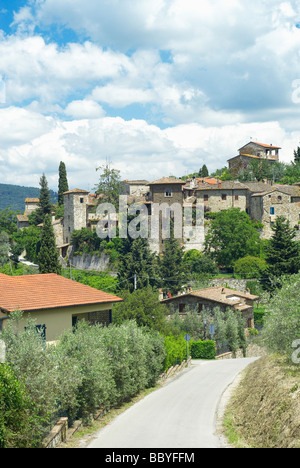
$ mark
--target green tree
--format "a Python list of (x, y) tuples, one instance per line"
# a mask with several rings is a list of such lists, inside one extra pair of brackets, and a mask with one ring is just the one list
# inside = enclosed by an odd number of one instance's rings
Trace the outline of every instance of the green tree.
[(252, 222), (247, 213), (243, 212), (238, 208), (231, 208), (217, 213), (214, 219), (212, 219), (205, 241), (205, 252), (215, 260), (218, 265), (232, 269), (237, 260), (248, 255), (255, 256), (259, 256), (261, 247), (261, 243), (259, 233), (256, 225)]
[(0, 367), (0, 448), (24, 448), (28, 447), (28, 441), (26, 438), (30, 421), (29, 411), (31, 405), (24, 386), (17, 378), (11, 367), (7, 364), (1, 364)]
[(28, 228), (21, 230), (17, 231), (13, 236), (13, 241), (24, 250), (26, 251), (25, 258), (29, 261), (36, 263), (38, 262), (38, 254), (40, 249), (41, 237), (41, 228), (34, 226), (29, 226)]
[(62, 271), (61, 265), (59, 261), (59, 257), (58, 252), (56, 246), (55, 238), (50, 215), (46, 215), (43, 226), (41, 240), (41, 246), (40, 251), (38, 257), (39, 270), (41, 274), (48, 273), (55, 273), (60, 275)]
[(61, 161), (59, 167), (59, 173), (58, 192), (58, 204), (59, 206), (63, 205), (64, 201), (63, 193), (68, 191), (69, 189), (67, 174), (65, 163)]
[(173, 295), (177, 293), (181, 289), (184, 284), (186, 280), (185, 266), (184, 261), (184, 254), (183, 247), (181, 247), (179, 241), (174, 237), (173, 233), (173, 229), (171, 229), (171, 234), (169, 238), (164, 241), (164, 248), (162, 256), (158, 260), (158, 270), (161, 281), (163, 285), (163, 289), (167, 292), (169, 292)]
[(268, 243), (266, 261), (268, 266), (267, 271), (267, 276), (269, 276), (269, 280), (265, 284), (268, 289), (274, 289), (276, 286), (281, 276), (298, 273), (300, 266), (300, 253), (298, 244), (295, 240), (296, 233), (294, 229), (290, 227), (289, 221), (283, 216), (277, 217), (273, 227), (272, 226), (273, 235)]
[(9, 260), (9, 255), (10, 247), (9, 240), (9, 236), (6, 232), (2, 231), (0, 231), (0, 267), (6, 264)]
[(148, 286), (147, 288), (139, 289), (131, 293), (127, 290), (117, 294), (122, 297), (123, 302), (114, 305), (113, 310), (113, 323), (119, 325), (128, 320), (132, 320), (136, 321), (137, 325), (141, 327), (147, 327), (151, 329), (154, 329), (163, 333), (167, 327), (166, 317), (169, 313), (167, 306), (159, 302), (158, 293)]
[(258, 257), (251, 256), (247, 255), (248, 256), (238, 259), (234, 264), (234, 273), (241, 275), (244, 279), (260, 278), (266, 273), (267, 265), (266, 261)]
[(297, 163), (295, 164), (300, 163), (300, 148), (298, 145), (297, 150), (294, 150), (294, 162)]
[(0, 212), (0, 230), (6, 232), (11, 235), (12, 234), (17, 231), (17, 220), (16, 216), (20, 213), (17, 211), (13, 211), (8, 207), (6, 208)]
[(198, 177), (203, 178), (204, 178), (209, 176), (209, 173), (206, 165), (204, 164), (200, 170), (199, 169)]
[[(148, 240), (143, 238), (136, 238), (129, 246), (129, 251), (123, 255), (120, 256), (118, 266), (118, 278), (121, 283), (122, 281), (122, 287), (133, 291), (135, 286), (135, 284), (137, 289), (155, 285), (157, 281), (155, 278), (155, 255), (150, 250)], [(136, 274), (136, 284), (133, 281)]]
[(253, 180), (260, 181), (264, 179), (273, 179), (272, 168), (271, 164), (268, 160), (264, 159), (256, 159), (252, 161), (251, 162), (247, 167), (240, 175), (240, 179), (246, 181)]
[(263, 336), (264, 342), (270, 352), (286, 355), (291, 361), (294, 353), (293, 343), (300, 338), (300, 312), (299, 301), (300, 279), (300, 273), (281, 279), (281, 287), (276, 289), (274, 293), (266, 305), (266, 312), (264, 318)]
[(53, 207), (51, 202), (51, 198), (50, 191), (48, 187), (48, 183), (45, 174), (43, 174), (40, 179), (40, 195), (39, 199), (38, 208), (33, 213), (29, 215), (29, 220), (31, 224), (37, 225), (43, 223), (45, 215), (51, 215)]
[(189, 278), (198, 279), (205, 278), (219, 273), (219, 269), (213, 260), (207, 256), (204, 255), (199, 251), (195, 249), (192, 249), (184, 253), (184, 261), (186, 273)]
[(121, 191), (120, 170), (112, 169), (108, 163), (105, 165), (101, 166), (95, 170), (101, 171), (99, 180), (98, 184), (95, 188), (98, 195), (101, 195), (100, 203), (112, 203), (116, 207), (118, 207), (119, 201), (119, 196)]

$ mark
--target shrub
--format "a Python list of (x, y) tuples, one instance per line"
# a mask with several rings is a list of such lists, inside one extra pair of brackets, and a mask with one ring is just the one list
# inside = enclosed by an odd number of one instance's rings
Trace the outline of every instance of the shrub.
[(191, 347), (191, 355), (192, 359), (214, 359), (216, 356), (216, 346), (214, 341), (210, 340), (206, 341), (200, 341), (202, 340), (198, 341), (192, 342)]
[(251, 279), (254, 278), (258, 278), (262, 277), (265, 273), (267, 268), (267, 264), (266, 261), (254, 256), (247, 256), (237, 260), (234, 265), (234, 273), (241, 275), (245, 278)]
[(25, 448), (27, 445), (26, 435), (28, 428), (26, 428), (29, 421), (28, 416), (29, 401), (24, 387), (16, 377), (10, 366), (1, 364), (0, 367), (0, 448)]
[(172, 366), (179, 364), (187, 357), (187, 344), (183, 336), (178, 337), (176, 338), (172, 336), (165, 337), (165, 342), (166, 356), (164, 362), (164, 370), (168, 369)]

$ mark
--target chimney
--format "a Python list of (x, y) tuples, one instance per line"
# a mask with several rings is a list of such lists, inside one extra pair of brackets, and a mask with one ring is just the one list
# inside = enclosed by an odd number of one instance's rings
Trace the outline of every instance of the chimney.
[(161, 287), (159, 290), (159, 301), (163, 300), (163, 292)]
[(226, 299), (226, 295), (225, 290), (226, 289), (222, 288), (221, 293), (221, 297), (223, 300)]
[(53, 212), (51, 213), (52, 219), (51, 220), (53, 224), (55, 221), (55, 212)]

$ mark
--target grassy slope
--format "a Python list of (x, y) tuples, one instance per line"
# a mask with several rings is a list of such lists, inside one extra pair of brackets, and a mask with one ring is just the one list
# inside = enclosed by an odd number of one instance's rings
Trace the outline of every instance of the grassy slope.
[(224, 421), (224, 426), (229, 443), (236, 447), (245, 448), (300, 448), (300, 365), (288, 365), (282, 357), (264, 356), (247, 368), (239, 385), (235, 391), (226, 410)]

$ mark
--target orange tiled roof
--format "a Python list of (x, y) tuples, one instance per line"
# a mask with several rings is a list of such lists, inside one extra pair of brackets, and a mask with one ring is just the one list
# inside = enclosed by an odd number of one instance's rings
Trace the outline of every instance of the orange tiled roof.
[(260, 146), (267, 148), (281, 149), (281, 148), (276, 146), (264, 144), (256, 142), (251, 142), (253, 143)]
[(53, 309), (74, 306), (119, 302), (123, 300), (121, 298), (74, 281), (55, 274), (42, 274), (11, 277), (0, 273), (0, 309), (7, 313), (18, 309), (24, 312), (39, 310)]

